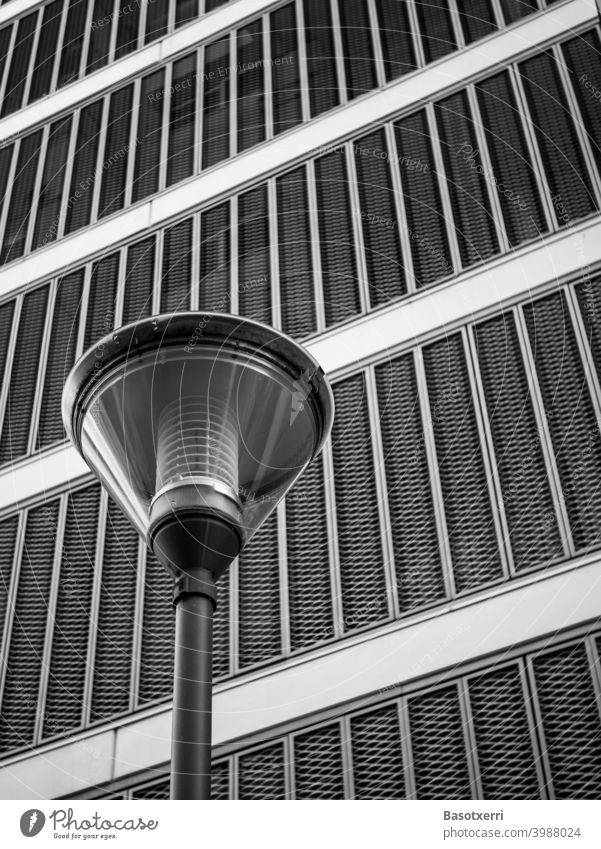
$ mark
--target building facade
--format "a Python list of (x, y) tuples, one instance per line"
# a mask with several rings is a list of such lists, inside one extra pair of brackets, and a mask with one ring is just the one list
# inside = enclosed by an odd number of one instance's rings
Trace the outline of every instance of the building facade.
[(192, 309), (235, 313), (271, 324), (306, 344), (333, 381), (337, 415), (330, 443), (220, 583), (214, 659), (214, 795), (216, 799), (598, 798), (601, 788), (601, 44), (595, 0), (231, 0), (53, 0), (11, 0), (0, 7), (0, 798), (167, 798), (174, 622), (169, 579), (66, 441), (59, 408), (64, 379), (80, 353), (116, 327), (153, 314)]

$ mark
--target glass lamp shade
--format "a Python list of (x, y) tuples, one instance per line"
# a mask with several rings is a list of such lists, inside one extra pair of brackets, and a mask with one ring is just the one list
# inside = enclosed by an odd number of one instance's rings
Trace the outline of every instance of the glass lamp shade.
[[(238, 541), (224, 558), (228, 562), (253, 535), (323, 445), (331, 429), (334, 408), (331, 389), (319, 365), (300, 345), (272, 328), (228, 314), (191, 312), (158, 316), (128, 325), (103, 338), (82, 356), (67, 379), (63, 395), (63, 419), (68, 434), (83, 457), (165, 565), (178, 566), (157, 546), (154, 532), (163, 522), (186, 515), (212, 517), (234, 529)], [(186, 533), (193, 536), (206, 532), (193, 523), (186, 526)], [(210, 546), (222, 545), (211, 536)]]

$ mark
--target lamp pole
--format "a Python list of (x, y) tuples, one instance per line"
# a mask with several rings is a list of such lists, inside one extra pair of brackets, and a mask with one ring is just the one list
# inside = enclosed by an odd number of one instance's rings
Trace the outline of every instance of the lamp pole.
[(173, 696), (171, 799), (211, 799), (212, 666), (213, 616), (216, 605), (216, 588), (212, 573), (207, 570), (200, 569), (177, 580), (174, 593), (176, 616), (174, 685)]

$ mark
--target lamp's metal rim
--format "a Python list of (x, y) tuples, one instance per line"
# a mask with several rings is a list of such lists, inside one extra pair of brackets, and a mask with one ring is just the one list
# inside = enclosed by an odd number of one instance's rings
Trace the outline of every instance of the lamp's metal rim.
[(320, 429), (312, 457), (318, 454), (330, 432), (334, 416), (334, 399), (330, 385), (320, 365), (310, 353), (286, 334), (260, 322), (226, 313), (191, 311), (156, 315), (121, 327), (100, 339), (81, 356), (67, 377), (62, 396), (62, 417), (67, 434), (81, 454), (80, 427), (83, 409), (88, 396), (96, 384), (133, 354), (142, 354), (159, 346), (168, 347), (185, 344), (193, 349), (198, 345), (216, 345), (263, 359), (285, 370), (295, 381), (304, 378), (315, 389), (309, 399), (315, 404)]

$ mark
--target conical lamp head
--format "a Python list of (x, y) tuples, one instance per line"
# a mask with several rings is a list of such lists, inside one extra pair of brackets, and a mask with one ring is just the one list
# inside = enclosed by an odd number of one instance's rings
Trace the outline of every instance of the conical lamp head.
[(157, 316), (123, 327), (102, 339), (79, 359), (67, 380), (63, 395), (63, 419), (68, 434), (85, 460), (161, 560), (178, 572), (184, 565), (173, 561), (189, 558), (194, 551), (209, 549), (214, 552), (214, 571), (219, 573), (248, 541), (321, 448), (330, 431), (333, 418), (333, 400), (330, 387), (318, 363), (296, 342), (268, 326), (227, 314), (192, 312)]

